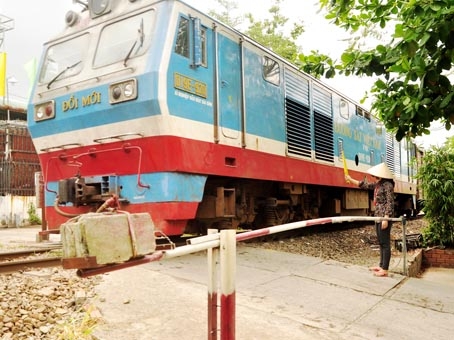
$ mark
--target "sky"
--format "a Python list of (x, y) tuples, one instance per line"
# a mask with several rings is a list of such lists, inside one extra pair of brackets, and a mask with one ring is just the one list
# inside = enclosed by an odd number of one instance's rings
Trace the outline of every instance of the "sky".
[(9, 96), (9, 100), (13, 102), (20, 101), (26, 101), (28, 96), (30, 86), (27, 74), (25, 70), (24, 65), (35, 57), (40, 59), (43, 44), (50, 37), (56, 34), (59, 30), (63, 29), (65, 24), (64, 20), (67, 10), (73, 7), (72, 0), (0, 0), (0, 14), (14, 20), (14, 29), (7, 31), (3, 33), (3, 43), (0, 48), (0, 51), (7, 53), (7, 68), (6, 77), (17, 79), (8, 84)]
[[(3, 42), (0, 48), (0, 52), (7, 52), (7, 68), (6, 77), (10, 79), (8, 86), (9, 93), (8, 99), (12, 104), (18, 102), (27, 103), (30, 86), (29, 80), (24, 65), (34, 58), (41, 59), (42, 47), (45, 42), (63, 29), (65, 24), (65, 14), (72, 9), (80, 10), (81, 6), (73, 3), (73, 0), (0, 0), (0, 14), (14, 20), (14, 28), (3, 33)], [(328, 23), (318, 11), (318, 0), (281, 0), (281, 13), (292, 21), (303, 23), (305, 31), (298, 42), (304, 53), (308, 53), (313, 49), (329, 55), (334, 59), (338, 59), (346, 44), (347, 35), (342, 30)], [(372, 86), (373, 78), (347, 78), (337, 76), (333, 79), (323, 81), (358, 102), (362, 99), (366, 91)], [(268, 10), (274, 2), (273, 0), (260, 0), (260, 6), (257, 6), (258, 1), (247, 1), (235, 0), (239, 5), (238, 13), (234, 13), (233, 17), (251, 12), (256, 20), (260, 20), (266, 17)], [(447, 136), (454, 135), (435, 125), (436, 132), (418, 141), (426, 146), (439, 145), (444, 142)], [(188, 4), (205, 11), (216, 8), (216, 0), (185, 0)], [(365, 108), (371, 105), (366, 101)]]

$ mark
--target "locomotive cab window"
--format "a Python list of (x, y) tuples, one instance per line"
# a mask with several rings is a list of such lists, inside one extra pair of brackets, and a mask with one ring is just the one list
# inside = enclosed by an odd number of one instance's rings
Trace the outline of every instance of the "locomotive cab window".
[(86, 56), (86, 46), (88, 45), (89, 37), (88, 33), (52, 46), (48, 49), (43, 62), (43, 66), (39, 78), (39, 82), (48, 84), (52, 82), (73, 76), (81, 72)]
[(183, 57), (189, 58), (190, 54), (189, 45), (189, 19), (182, 17), (181, 16), (178, 28), (175, 46), (175, 52), (180, 55), (185, 56)]
[(371, 119), (370, 113), (367, 111), (358, 106), (356, 108), (356, 114), (359, 116), (363, 117), (367, 120), (370, 121)]
[(151, 42), (151, 34), (154, 21), (154, 11), (147, 11), (114, 23), (107, 26), (102, 30), (97, 49), (94, 61), (94, 67), (100, 67), (112, 64), (121, 61), (122, 61), (126, 67), (129, 60), (144, 54), (148, 49)]
[[(207, 67), (207, 29), (201, 25), (201, 20), (198, 18), (193, 18), (190, 20), (184, 17), (180, 17), (176, 38), (174, 52), (186, 58), (192, 58), (192, 67), (198, 67), (200, 66)], [(192, 28), (192, 34), (190, 33)]]
[(207, 51), (206, 32), (206, 28), (202, 27), (200, 31), (200, 42), (201, 60), (201, 65), (205, 67), (207, 67)]
[(265, 55), (262, 59), (263, 71), (263, 76), (265, 80), (273, 84), (278, 85), (280, 84), (280, 70), (278, 62), (266, 56)]

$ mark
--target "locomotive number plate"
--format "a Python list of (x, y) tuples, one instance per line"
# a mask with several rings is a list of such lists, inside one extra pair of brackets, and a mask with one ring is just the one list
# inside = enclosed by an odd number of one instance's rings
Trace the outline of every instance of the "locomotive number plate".
[(205, 98), (207, 98), (207, 85), (204, 83), (188, 77), (180, 74), (178, 73), (174, 73), (174, 87), (177, 89)]

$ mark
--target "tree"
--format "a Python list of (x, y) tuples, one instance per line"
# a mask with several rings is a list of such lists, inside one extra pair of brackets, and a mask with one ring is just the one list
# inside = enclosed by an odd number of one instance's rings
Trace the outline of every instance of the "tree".
[(286, 26), (289, 20), (289, 19), (281, 14), (279, 5), (283, 0), (275, 0), (274, 4), (268, 11), (271, 15), (272, 19), (266, 19), (262, 21), (256, 21), (251, 13), (247, 14), (250, 24), (249, 28), (245, 33), (253, 39), (272, 50), (279, 55), (292, 62), (295, 61), (300, 50), (300, 49), (296, 43), (297, 38), (304, 32), (304, 26), (293, 22), (293, 27), (290, 31), (290, 36), (287, 36), (283, 30)]
[(395, 132), (398, 140), (430, 133), (429, 128), (432, 121), (441, 120), (448, 131), (454, 123), (454, 89), (448, 74), (452, 70), (454, 57), (454, 3), (450, 0), (390, 0), (386, 1), (374, 0), (320, 0), (321, 7), (327, 10), (326, 18), (354, 35), (364, 29), (363, 39), (367, 39), (370, 32), (378, 32), (391, 29), (393, 33), (385, 42), (378, 43), (375, 47), (363, 50), (352, 44), (342, 55), (340, 61), (334, 61), (329, 57), (315, 53), (308, 55), (299, 54), (298, 62), (303, 70), (317, 76), (333, 77), (338, 72), (347, 75), (362, 75), (378, 77), (370, 91), (374, 96), (372, 112), (381, 119), (389, 131)]
[(423, 230), (423, 234), (424, 242), (428, 245), (454, 246), (454, 139), (450, 138), (442, 147), (434, 147), (425, 153), (422, 164), (418, 170), (417, 177), (424, 194), (424, 209), (425, 217), (429, 223), (428, 227)]
[(238, 16), (233, 16), (233, 13), (238, 9), (238, 5), (235, 1), (225, 0), (216, 0), (219, 6), (220, 10), (216, 11), (213, 9), (209, 11), (209, 15), (217, 19), (227, 25), (233, 27), (237, 27), (244, 22), (244, 17)]
[[(274, 3), (268, 11), (271, 15), (271, 19), (266, 19), (262, 21), (257, 21), (251, 13), (246, 14), (245, 18), (249, 20), (249, 27), (245, 30), (245, 34), (264, 46), (272, 50), (277, 54), (294, 63), (301, 50), (296, 43), (296, 40), (304, 33), (304, 26), (294, 22), (292, 27), (288, 33), (285, 32), (289, 19), (281, 14), (280, 7), (280, 3), (284, 0), (274, 0)], [(225, 0), (216, 0), (221, 10), (216, 11), (212, 9), (208, 14), (228, 25), (237, 28), (244, 23), (244, 18), (240, 16), (233, 16), (234, 10), (238, 9), (238, 5), (235, 1)]]

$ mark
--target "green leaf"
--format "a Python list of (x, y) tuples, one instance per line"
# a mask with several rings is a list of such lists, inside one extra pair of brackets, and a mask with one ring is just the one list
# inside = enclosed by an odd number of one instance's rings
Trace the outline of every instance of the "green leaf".
[(429, 98), (425, 98), (419, 103), (422, 105), (428, 105), (433, 101)]
[(407, 46), (407, 52), (409, 56), (410, 57), (414, 57), (416, 55), (416, 51), (417, 51), (419, 46), (418, 45), (415, 41), (410, 41)]
[(448, 94), (442, 101), (439, 106), (441, 107), (439, 108), (444, 108), (448, 106), (448, 104), (450, 104), (452, 100), (452, 98), (454, 94), (454, 92), (452, 92)]
[(333, 78), (335, 76), (335, 72), (334, 68), (329, 68), (326, 73), (325, 76), (327, 78)]
[(421, 46), (425, 45), (430, 38), (431, 38), (431, 34), (430, 34), (426, 32), (423, 36), (419, 41), (419, 46)]
[(400, 73), (404, 71), (403, 67), (400, 65), (395, 64), (390, 67), (389, 66), (389, 71), (391, 72)]
[(400, 38), (404, 37), (404, 32), (403, 25), (401, 24), (396, 24), (394, 33), (394, 37), (396, 38)]
[(348, 64), (352, 62), (354, 59), (354, 54), (352, 53), (346, 52), (341, 55), (341, 59), (344, 64)]
[(387, 48), (383, 45), (378, 45), (377, 44), (376, 49), (379, 53), (383, 54), (387, 52)]
[(383, 89), (383, 90), (387, 89), (387, 85), (383, 80), (379, 79), (373, 84), (379, 89)]
[(430, 9), (431, 7), (432, 11), (437, 12), (441, 10), (441, 6), (439, 4), (435, 3), (431, 4), (430, 5)]

